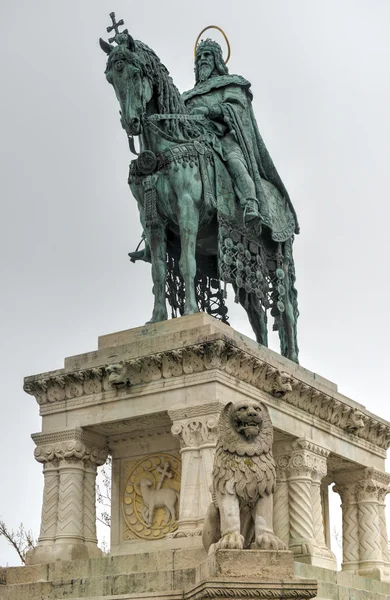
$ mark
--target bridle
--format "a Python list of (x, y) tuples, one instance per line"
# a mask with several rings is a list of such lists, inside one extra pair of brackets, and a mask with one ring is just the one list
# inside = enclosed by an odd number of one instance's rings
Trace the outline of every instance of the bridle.
[[(204, 122), (206, 118), (202, 115), (180, 114), (156, 114), (148, 116), (144, 113), (141, 118), (141, 123), (160, 137), (168, 141), (175, 143), (185, 143), (191, 140), (185, 140), (177, 138), (163, 131), (156, 123), (160, 121), (173, 120), (189, 121)], [(126, 134), (128, 135), (129, 146), (130, 150), (133, 154), (138, 156), (139, 153), (136, 151), (134, 141), (134, 136), (130, 134)]]

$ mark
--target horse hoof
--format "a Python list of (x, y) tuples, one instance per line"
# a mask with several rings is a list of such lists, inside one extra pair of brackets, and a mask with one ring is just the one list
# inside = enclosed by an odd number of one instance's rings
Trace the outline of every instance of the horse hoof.
[(145, 323), (146, 325), (149, 324), (161, 322), (167, 320), (168, 320), (167, 314), (164, 314), (160, 315), (153, 315), (151, 319)]
[(199, 312), (198, 308), (194, 309), (189, 308), (184, 310), (183, 316), (189, 316), (195, 314)]

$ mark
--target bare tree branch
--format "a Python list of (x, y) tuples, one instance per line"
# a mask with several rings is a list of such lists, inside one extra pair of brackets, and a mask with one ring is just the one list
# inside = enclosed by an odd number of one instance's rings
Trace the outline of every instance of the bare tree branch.
[(31, 530), (26, 530), (22, 522), (16, 531), (9, 530), (6, 524), (3, 520), (0, 520), (0, 537), (4, 537), (7, 542), (14, 548), (18, 555), (22, 563), (25, 564), (26, 556), (27, 551), (35, 547), (36, 543)]

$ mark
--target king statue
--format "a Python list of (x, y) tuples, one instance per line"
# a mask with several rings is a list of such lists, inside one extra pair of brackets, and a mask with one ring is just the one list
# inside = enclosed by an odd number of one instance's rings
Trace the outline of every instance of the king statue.
[(285, 211), (286, 216), (291, 210), (295, 223), (294, 233), (299, 233), (298, 221), (287, 191), (276, 169), (259, 132), (252, 106), (252, 94), (249, 81), (238, 75), (231, 75), (223, 59), (222, 50), (218, 43), (208, 38), (197, 45), (195, 60), (195, 87), (181, 95), (190, 113), (205, 116), (221, 144), (214, 146), (224, 163), (231, 177), (244, 214), (245, 221), (258, 220), (273, 230), (281, 212), (268, 204), (267, 194), (262, 185), (262, 179), (272, 183), (279, 191), (287, 203), (290, 210)]
[(131, 152), (136, 155), (134, 136), (139, 138), (140, 153), (130, 163), (128, 183), (138, 205), (146, 248), (130, 253), (131, 261), (144, 260), (151, 263), (154, 301), (151, 323), (168, 319), (166, 300), (171, 305), (171, 316), (188, 315), (203, 310), (227, 323), (227, 285), (232, 284), (236, 300), (244, 307), (258, 343), (268, 346), (268, 313), (274, 318), (273, 328), (279, 332), (282, 355), (298, 362), (297, 323), (298, 309), (292, 248), (294, 235), (300, 230), (290, 198), (263, 142), (253, 113), (251, 84), (241, 76), (229, 74), (226, 64), (231, 53), (227, 37), (228, 55), (225, 61), (219, 44), (209, 38), (195, 43), (195, 87), (180, 95), (167, 70), (153, 50), (141, 41), (133, 39), (127, 30), (120, 32), (114, 13), (110, 13), (113, 24), (107, 28), (116, 34), (107, 42), (100, 39), (100, 46), (108, 57), (105, 73), (107, 80), (113, 87), (120, 106), (121, 124), (127, 134)]

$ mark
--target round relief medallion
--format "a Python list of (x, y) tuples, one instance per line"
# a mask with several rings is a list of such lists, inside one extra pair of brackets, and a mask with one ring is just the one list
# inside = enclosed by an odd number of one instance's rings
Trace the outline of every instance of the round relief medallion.
[(178, 458), (169, 454), (159, 454), (145, 457), (133, 465), (126, 482), (123, 494), (122, 509), (125, 522), (129, 531), (134, 537), (144, 539), (160, 539), (177, 529), (177, 522), (179, 506), (179, 499), (181, 464)]

